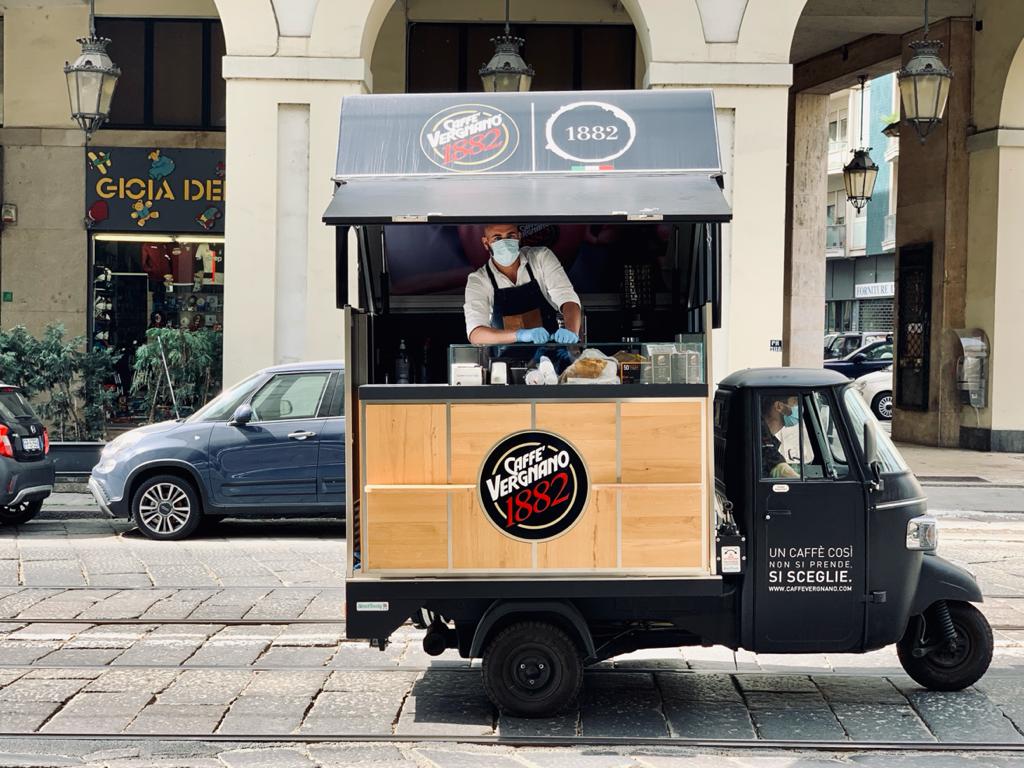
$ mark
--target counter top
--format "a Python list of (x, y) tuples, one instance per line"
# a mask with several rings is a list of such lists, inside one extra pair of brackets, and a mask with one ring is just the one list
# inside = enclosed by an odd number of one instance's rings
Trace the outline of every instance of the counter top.
[(359, 398), (364, 401), (431, 401), (468, 400), (496, 401), (519, 400), (605, 400), (647, 398), (703, 398), (708, 396), (707, 384), (638, 384), (524, 385), (504, 385), (458, 386), (438, 384), (414, 384), (408, 385), (384, 384), (380, 385), (363, 385), (359, 387)]

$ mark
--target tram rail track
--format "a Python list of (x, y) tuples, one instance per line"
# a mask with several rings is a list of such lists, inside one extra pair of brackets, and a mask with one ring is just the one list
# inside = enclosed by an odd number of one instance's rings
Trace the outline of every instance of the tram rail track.
[(389, 744), (393, 745), (448, 744), (528, 748), (617, 747), (669, 747), (699, 749), (756, 751), (791, 751), (824, 753), (899, 752), (902, 757), (915, 753), (963, 753), (974, 754), (997, 753), (1024, 754), (1024, 742), (998, 741), (985, 742), (885, 741), (849, 741), (762, 739), (707, 739), (669, 736), (660, 737), (562, 736), (469, 736), (457, 734), (390, 734), (341, 733), (332, 735), (312, 734), (142, 734), (121, 733), (93, 734), (46, 732), (32, 734), (0, 732), (0, 741), (30, 738), (43, 741), (112, 742), (138, 743), (169, 742), (186, 743), (193, 742), (239, 744)]

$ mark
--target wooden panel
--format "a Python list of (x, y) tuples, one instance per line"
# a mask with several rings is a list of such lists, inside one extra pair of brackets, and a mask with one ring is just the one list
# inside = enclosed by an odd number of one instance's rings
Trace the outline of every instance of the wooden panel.
[(365, 411), (366, 484), (442, 484), (446, 482), (447, 463), (446, 446), (446, 406), (442, 404), (367, 404)]
[(446, 569), (448, 565), (448, 500), (446, 491), (396, 491), (370, 490), (365, 495), (367, 525), (366, 562), (368, 570), (383, 569)]
[(458, 569), (491, 570), (510, 569), (530, 569), (532, 565), (532, 544), (517, 541), (500, 533), (487, 518), (479, 506), (479, 501), (475, 490), (451, 492), (452, 510), (453, 568)]
[(616, 481), (616, 403), (595, 402), (591, 403), (536, 403), (536, 427), (562, 436), (575, 446), (581, 453), (587, 466), (591, 483), (612, 483)]
[(700, 487), (667, 487), (622, 488), (622, 567), (627, 568), (668, 567), (701, 567), (701, 507), (702, 491)]
[(538, 545), (538, 568), (574, 569), (615, 568), (617, 559), (617, 491), (613, 488), (592, 490), (588, 506), (581, 518), (571, 530), (555, 540)]
[(702, 401), (682, 402), (627, 402), (621, 404), (621, 445), (622, 483), (694, 483), (703, 481), (702, 463), (703, 435), (701, 413)]
[(505, 436), (515, 432), (529, 429), (531, 425), (531, 407), (529, 403), (502, 404), (486, 404), (452, 403), (451, 408), (451, 446), (452, 458), (450, 483), (477, 483), (479, 468), (487, 451)]

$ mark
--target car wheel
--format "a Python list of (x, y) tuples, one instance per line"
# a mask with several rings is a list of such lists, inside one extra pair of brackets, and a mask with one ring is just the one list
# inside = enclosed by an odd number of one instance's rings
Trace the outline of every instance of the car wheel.
[(0, 524), (5, 525), (20, 525), (26, 523), (37, 515), (41, 509), (43, 504), (43, 499), (23, 502), (17, 505), (6, 507), (0, 507)]
[(198, 495), (190, 482), (174, 475), (158, 475), (150, 478), (142, 483), (136, 491), (132, 500), (132, 514), (135, 524), (146, 537), (156, 540), (179, 540), (191, 535), (200, 524), (202, 515)]
[(882, 420), (891, 420), (893, 417), (893, 400), (891, 391), (882, 391), (873, 398), (871, 407), (876, 417)]

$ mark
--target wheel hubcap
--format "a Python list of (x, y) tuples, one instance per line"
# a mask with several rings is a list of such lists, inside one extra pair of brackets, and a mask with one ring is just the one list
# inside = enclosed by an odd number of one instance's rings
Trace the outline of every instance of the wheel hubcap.
[(172, 534), (184, 527), (190, 517), (191, 507), (188, 497), (183, 489), (171, 483), (160, 483), (148, 489), (142, 496), (139, 509), (141, 522), (152, 531), (159, 534)]
[(552, 681), (552, 668), (551, 661), (546, 654), (533, 650), (528, 650), (516, 655), (513, 661), (512, 677), (518, 688), (522, 691), (530, 693), (542, 692)]
[(884, 396), (879, 401), (878, 408), (879, 412), (884, 418), (891, 419), (893, 415), (893, 404), (891, 396)]
[(957, 667), (972, 655), (972, 645), (969, 634), (959, 625), (955, 625), (956, 637), (956, 646), (951, 649), (947, 647), (936, 650), (931, 654), (931, 658), (936, 665), (948, 669)]

